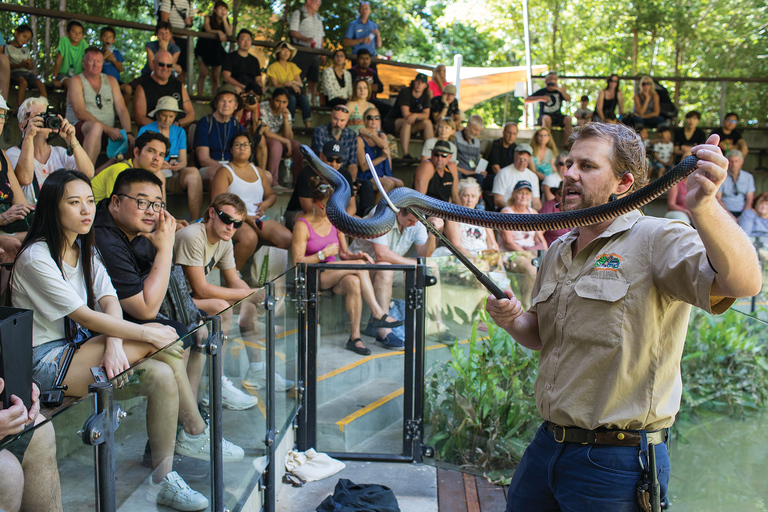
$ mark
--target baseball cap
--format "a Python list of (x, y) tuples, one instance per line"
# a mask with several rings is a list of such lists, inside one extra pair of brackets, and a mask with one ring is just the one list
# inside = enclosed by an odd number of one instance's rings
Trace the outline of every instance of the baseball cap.
[(445, 86), (443, 90), (443, 94), (456, 94), (457, 90), (455, 85), (450, 84)]
[(421, 81), (425, 83), (428, 83), (429, 80), (426, 74), (422, 73), (418, 73), (415, 78), (414, 81)]
[(448, 141), (438, 140), (435, 144), (432, 151), (442, 151), (450, 153), (452, 153), (452, 149), (449, 142)]
[(526, 180), (521, 180), (516, 183), (513, 190), (516, 191), (521, 189), (526, 188), (531, 191), (532, 191), (532, 186), (530, 182)]
[(529, 144), (525, 143), (521, 143), (516, 145), (515, 152), (517, 153), (522, 152), (526, 152), (530, 155), (532, 155), (532, 148)]
[(341, 143), (337, 141), (328, 141), (323, 147), (323, 153), (326, 157), (326, 158), (342, 156), (342, 150)]

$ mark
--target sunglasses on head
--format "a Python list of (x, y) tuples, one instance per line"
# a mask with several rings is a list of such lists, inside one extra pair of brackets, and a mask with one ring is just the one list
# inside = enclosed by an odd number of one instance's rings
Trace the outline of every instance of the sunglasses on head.
[(228, 225), (233, 224), (235, 229), (240, 228), (243, 224), (244, 220), (235, 220), (233, 217), (226, 213), (218, 210), (216, 210), (218, 217), (223, 224)]
[(372, 116), (374, 115), (368, 115), (367, 117), (366, 115), (366, 120), (380, 120), (380, 115)]
[(345, 113), (349, 113), (349, 111), (346, 106), (342, 105), (338, 105), (333, 108), (334, 111), (341, 111)]
[(173, 67), (173, 63), (165, 63), (157, 62), (156, 65), (162, 68), (162, 67), (171, 68)]
[(341, 157), (327, 157), (328, 162), (333, 163), (343, 163), (343, 158)]

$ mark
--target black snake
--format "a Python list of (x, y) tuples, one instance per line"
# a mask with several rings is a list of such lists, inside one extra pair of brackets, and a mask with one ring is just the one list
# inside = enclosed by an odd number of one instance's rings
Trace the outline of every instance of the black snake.
[[(580, 210), (541, 214), (511, 214), (472, 209), (438, 200), (406, 187), (394, 189), (388, 195), (397, 208), (415, 208), (430, 216), (500, 230), (523, 231), (548, 231), (595, 224), (624, 214), (648, 204), (695, 171), (698, 159), (691, 155), (662, 176), (634, 193), (605, 204)], [(331, 183), (335, 190), (326, 206), (327, 215), (331, 223), (339, 230), (346, 234), (357, 238), (372, 239), (387, 233), (395, 223), (395, 214), (383, 199), (378, 204), (373, 216), (363, 219), (347, 215), (346, 209), (351, 197), (350, 186), (343, 176), (321, 160), (308, 146), (302, 145), (301, 150), (312, 169)]]

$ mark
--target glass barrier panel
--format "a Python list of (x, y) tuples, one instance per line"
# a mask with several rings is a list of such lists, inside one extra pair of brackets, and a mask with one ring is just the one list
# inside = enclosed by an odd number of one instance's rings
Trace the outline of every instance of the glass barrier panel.
[[(370, 270), (334, 270), (333, 265), (328, 265), (329, 269), (318, 273), (317, 324), (317, 450), (324, 452), (347, 452), (403, 455), (404, 357), (403, 344), (405, 327), (390, 328), (376, 328), (374, 316), (379, 319), (386, 312), (396, 320), (405, 320), (404, 271), (377, 270), (372, 277)], [(391, 289), (391, 298), (373, 293), (373, 289)], [(376, 288), (378, 282), (390, 282), (390, 286)], [(353, 342), (357, 337), (361, 340), (356, 347)], [(380, 313), (373, 316), (372, 309)]]
[[(189, 347), (204, 343), (208, 335), (209, 325), (205, 324), (193, 330), (173, 344), (154, 354), (111, 381), (115, 386), (114, 399), (127, 414), (115, 433), (115, 471), (117, 482), (116, 506), (123, 510), (167, 510), (165, 506), (196, 504), (202, 507), (211, 501), (210, 437), (206, 418), (199, 410), (193, 384), (198, 382), (205, 355), (197, 351), (190, 351)], [(92, 447), (83, 447), (92, 452)]]
[(284, 274), (275, 279), (275, 381), (276, 441), (278, 445), (290, 426), (298, 409), (298, 396), (296, 385), (298, 370), (299, 343), (298, 318), (299, 299), (296, 289), (296, 267), (292, 267)]
[[(0, 510), (15, 510), (13, 502), (23, 498), (24, 510), (49, 510), (50, 503), (61, 503), (65, 512), (95, 509), (94, 470), (93, 448), (85, 445), (77, 434), (94, 410), (93, 400), (86, 397), (80, 401), (72, 402), (65, 400), (66, 408), (59, 411), (54, 415), (54, 410), (42, 408), (38, 425), (31, 427), (20, 435), (6, 437), (0, 441)], [(43, 420), (52, 417), (50, 421)]]
[[(231, 461), (224, 463), (225, 506), (233, 510), (240, 499), (250, 494), (267, 465), (268, 461), (265, 439), (267, 430), (266, 359), (266, 344), (264, 340), (266, 334), (267, 312), (264, 307), (266, 288), (260, 288), (249, 296), (219, 313), (223, 334), (228, 339), (222, 344), (221, 357), (222, 371), (223, 437), (238, 447), (229, 457)], [(229, 459), (225, 448), (225, 461)]]

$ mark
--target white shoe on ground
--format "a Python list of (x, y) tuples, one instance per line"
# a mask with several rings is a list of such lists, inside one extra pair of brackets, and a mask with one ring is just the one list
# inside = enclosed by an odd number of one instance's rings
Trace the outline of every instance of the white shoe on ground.
[(209, 505), (207, 498), (200, 493), (194, 490), (174, 471), (166, 475), (165, 479), (159, 483), (154, 483), (150, 475), (149, 486), (146, 493), (146, 497), (149, 502), (155, 503), (173, 508), (180, 511), (197, 511), (207, 509)]
[[(266, 370), (253, 370), (249, 368), (242, 383), (244, 387), (248, 387), (256, 389), (262, 389), (266, 387)], [(275, 373), (275, 392), (281, 392), (286, 391), (294, 387), (295, 382), (291, 380), (283, 378), (280, 374)]]

